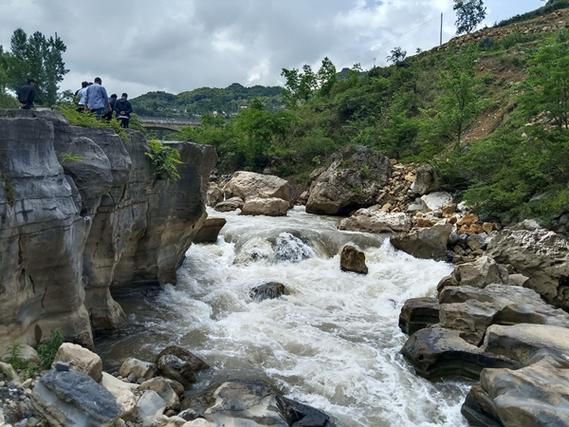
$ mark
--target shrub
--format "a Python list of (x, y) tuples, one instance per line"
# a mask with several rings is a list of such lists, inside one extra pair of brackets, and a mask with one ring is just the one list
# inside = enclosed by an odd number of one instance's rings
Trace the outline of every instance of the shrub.
[(169, 182), (173, 182), (178, 181), (181, 177), (178, 171), (178, 166), (183, 163), (180, 158), (180, 152), (172, 147), (169, 147), (157, 140), (151, 140), (149, 143), (149, 149), (145, 154), (150, 160), (156, 179), (164, 179)]
[(39, 344), (37, 350), (40, 360), (40, 364), (42, 369), (50, 369), (51, 366), (55, 358), (56, 353), (63, 342), (64, 341), (62, 332), (58, 330), (52, 331), (51, 337), (47, 340)]
[(120, 127), (120, 123), (116, 120), (112, 120), (108, 121), (99, 119), (94, 115), (88, 112), (78, 112), (73, 105), (59, 105), (57, 109), (63, 114), (66, 119), (71, 125), (90, 128), (102, 128), (113, 129), (124, 143), (128, 141), (128, 134), (124, 129)]

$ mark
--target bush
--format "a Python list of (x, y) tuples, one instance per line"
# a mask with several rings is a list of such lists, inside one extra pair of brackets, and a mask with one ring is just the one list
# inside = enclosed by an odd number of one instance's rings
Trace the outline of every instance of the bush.
[(149, 158), (155, 174), (156, 179), (163, 179), (169, 182), (173, 182), (178, 181), (181, 177), (178, 171), (178, 166), (183, 163), (180, 158), (180, 152), (172, 147), (169, 147), (157, 140), (151, 140), (149, 143), (149, 149), (144, 155)]
[(112, 120), (108, 121), (99, 119), (94, 115), (88, 112), (80, 112), (76, 110), (75, 106), (71, 105), (59, 105), (57, 108), (71, 125), (90, 128), (100, 128), (113, 129), (124, 143), (128, 141), (128, 134), (125, 129), (120, 127), (120, 123), (116, 120)]
[(40, 360), (40, 364), (30, 361), (26, 361), (22, 359), (20, 345), (16, 344), (9, 348), (9, 354), (5, 361), (11, 365), (23, 378), (29, 378), (35, 376), (39, 371), (50, 369), (59, 348), (62, 344), (64, 340), (61, 331), (55, 330), (49, 339), (39, 344), (37, 348), (37, 352)]
[(57, 351), (64, 341), (62, 332), (58, 330), (55, 330), (47, 341), (40, 343), (37, 349), (41, 364), (41, 368), (49, 370), (55, 358)]

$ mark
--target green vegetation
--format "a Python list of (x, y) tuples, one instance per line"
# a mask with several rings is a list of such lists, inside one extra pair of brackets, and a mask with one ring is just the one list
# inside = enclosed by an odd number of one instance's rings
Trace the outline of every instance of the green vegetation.
[(145, 154), (150, 160), (156, 179), (163, 179), (169, 182), (174, 182), (180, 179), (180, 175), (178, 171), (178, 166), (183, 164), (180, 157), (180, 152), (174, 148), (165, 145), (157, 140), (151, 140), (149, 143), (149, 149)]
[(79, 162), (85, 159), (83, 158), (85, 157), (73, 153), (65, 152), (58, 156), (59, 161), (62, 165), (66, 163), (75, 162)]
[(457, 29), (457, 34), (471, 33), (486, 17), (486, 9), (483, 0), (454, 0), (454, 4), (453, 8), (456, 13), (457, 17), (456, 25)]
[(6, 102), (6, 88), (16, 91), (29, 78), (35, 79), (37, 92), (36, 103), (43, 105), (52, 106), (56, 104), (59, 87), (59, 83), (63, 80), (64, 76), (68, 71), (63, 61), (63, 54), (66, 50), (66, 45), (58, 35), (47, 37), (38, 31), (29, 36), (21, 29), (16, 29), (11, 38), (10, 52), (6, 52), (0, 45), (0, 106)]
[(112, 129), (116, 132), (123, 142), (128, 142), (128, 134), (126, 130), (120, 127), (120, 123), (116, 120), (111, 120), (109, 121), (98, 119), (95, 115), (88, 112), (81, 112), (77, 111), (74, 105), (66, 104), (60, 104), (57, 108), (64, 116), (71, 125), (90, 128), (103, 128)]
[(20, 345), (16, 344), (10, 347), (8, 357), (4, 360), (8, 363), (17, 371), (19, 375), (25, 379), (32, 377), (42, 370), (50, 369), (59, 348), (63, 342), (63, 335), (60, 330), (55, 330), (49, 339), (39, 344), (37, 351), (39, 358), (39, 363), (24, 360), (21, 355), (21, 349)]
[(201, 88), (190, 91), (183, 92), (177, 95), (164, 92), (150, 92), (131, 100), (136, 113), (141, 116), (152, 117), (167, 117), (171, 118), (182, 117), (197, 117), (216, 112), (220, 115), (229, 117), (238, 113), (241, 109), (250, 105), (255, 100), (259, 100), (271, 110), (278, 110), (282, 105), (281, 93), (283, 88), (277, 87), (271, 87), (255, 86), (248, 88), (236, 83), (224, 89), (212, 88)]

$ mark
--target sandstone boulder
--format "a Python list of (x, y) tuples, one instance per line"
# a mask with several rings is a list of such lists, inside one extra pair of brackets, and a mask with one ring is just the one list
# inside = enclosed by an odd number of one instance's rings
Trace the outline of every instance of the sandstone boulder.
[(396, 235), (391, 238), (391, 243), (394, 247), (418, 258), (439, 260), (446, 261), (448, 257), (447, 252), (447, 242), (452, 230), (452, 224), (437, 224), (435, 226), (418, 230), (405, 234)]
[(439, 323), (439, 301), (435, 298), (414, 298), (406, 301), (401, 311), (399, 318), (399, 327), (405, 334), (410, 335), (414, 334), (417, 331), (435, 324)]
[(411, 191), (416, 194), (420, 196), (436, 191), (437, 185), (436, 173), (433, 167), (429, 165), (422, 165), (417, 168), (416, 173), (416, 177), (411, 187)]
[(121, 412), (120, 416), (124, 419), (133, 419), (136, 415), (136, 408), (137, 400), (135, 393), (137, 386), (133, 384), (122, 381), (103, 371), (101, 385), (107, 389), (115, 398), (118, 405), (119, 405)]
[(507, 270), (504, 266), (497, 264), (495, 260), (487, 256), (483, 256), (472, 262), (463, 263), (456, 266), (453, 273), (455, 278), (460, 284), (462, 286), (470, 286), (482, 288), (490, 284), (495, 284), (508, 283), (509, 279), (509, 275)]
[(370, 208), (364, 208), (357, 211), (350, 217), (342, 220), (339, 225), (339, 229), (344, 230), (377, 233), (402, 232), (406, 232), (410, 230), (412, 225), (410, 218), (404, 213), (386, 213), (377, 205)]
[(535, 221), (525, 221), (516, 226), (500, 231), (497, 236), (490, 241), (488, 247), (488, 252), (498, 263), (511, 265), (516, 272), (528, 277), (529, 279), (525, 285), (539, 293), (546, 301), (569, 311), (569, 294), (567, 290), (569, 286), (569, 241), (560, 235), (542, 228)]
[(392, 169), (388, 158), (362, 146), (348, 147), (332, 156), (331, 163), (312, 183), (310, 190), (310, 194), (306, 207), (307, 212), (328, 215), (345, 215), (360, 208), (371, 206), (375, 204), (380, 192), (387, 183), (391, 175)]
[(234, 211), (243, 207), (244, 203), (243, 199), (239, 197), (233, 197), (226, 200), (215, 205), (214, 209), (217, 211), (222, 212), (229, 212)]
[(268, 299), (274, 299), (278, 298), (286, 293), (286, 289), (284, 285), (280, 283), (272, 282), (259, 286), (255, 287), (250, 291), (249, 296), (254, 300), (258, 302)]
[(347, 272), (352, 272), (360, 274), (368, 274), (368, 268), (365, 261), (365, 253), (350, 245), (346, 245), (342, 250), (340, 264), (341, 262), (341, 270)]
[(259, 174), (253, 172), (239, 171), (234, 173), (231, 179), (225, 186), (226, 191), (234, 197), (238, 197), (246, 201), (252, 198), (276, 198), (286, 200), (291, 207), (293, 200), (291, 186), (287, 181), (276, 176)]
[(157, 357), (157, 364), (159, 371), (164, 377), (172, 379), (179, 382), (185, 386), (188, 386), (196, 382), (196, 373), (210, 367), (207, 363), (186, 349), (176, 346), (170, 346), (163, 350)]
[(100, 357), (91, 351), (76, 344), (68, 343), (63, 343), (59, 348), (54, 359), (54, 364), (60, 362), (69, 364), (72, 368), (88, 375), (96, 381), (100, 382), (102, 378), (102, 361)]
[(240, 214), (245, 215), (254, 215), (277, 216), (286, 216), (290, 206), (290, 202), (280, 198), (250, 198), (245, 201)]
[(204, 222), (194, 238), (192, 243), (216, 243), (219, 233), (226, 223), (226, 218), (215, 218), (209, 217)]
[(122, 364), (119, 370), (119, 373), (121, 377), (128, 379), (128, 381), (133, 382), (141, 383), (153, 377), (157, 374), (157, 369), (156, 365), (152, 363), (139, 360), (135, 358), (127, 358)]

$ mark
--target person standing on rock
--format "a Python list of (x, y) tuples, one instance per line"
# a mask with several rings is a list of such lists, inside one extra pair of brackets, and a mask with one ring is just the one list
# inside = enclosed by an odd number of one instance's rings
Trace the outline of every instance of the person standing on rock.
[(114, 107), (118, 97), (117, 94), (113, 94), (110, 96), (109, 103), (109, 110), (104, 116), (107, 121), (113, 120), (112, 119), (113, 117)]
[(116, 101), (114, 108), (116, 114), (116, 118), (121, 121), (121, 128), (129, 128), (129, 122), (130, 116), (133, 110), (131, 104), (128, 100), (128, 95), (125, 93), (123, 93), (120, 99)]
[(35, 79), (28, 79), (26, 84), (21, 87), (17, 90), (17, 97), (21, 105), (21, 109), (32, 109), (34, 106), (34, 102), (36, 94), (35, 83)]
[(85, 110), (86, 106), (86, 92), (89, 85), (87, 81), (83, 81), (81, 85), (83, 87), (77, 91), (75, 95), (78, 100), (77, 103), (77, 110), (78, 112), (82, 112)]
[(100, 77), (96, 77), (92, 86), (88, 86), (86, 93), (86, 104), (88, 109), (93, 113), (100, 119), (109, 111), (109, 99), (106, 90), (102, 85), (102, 81)]

